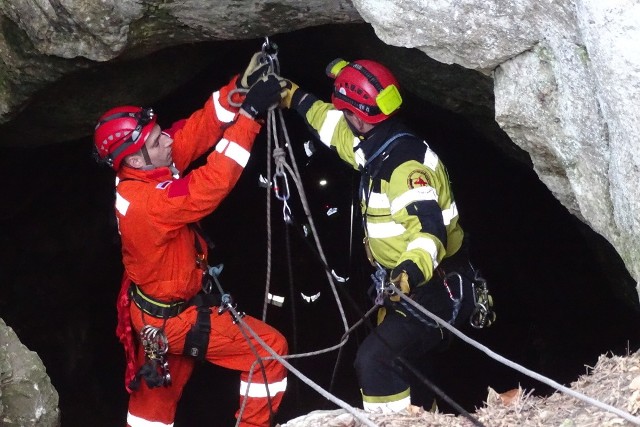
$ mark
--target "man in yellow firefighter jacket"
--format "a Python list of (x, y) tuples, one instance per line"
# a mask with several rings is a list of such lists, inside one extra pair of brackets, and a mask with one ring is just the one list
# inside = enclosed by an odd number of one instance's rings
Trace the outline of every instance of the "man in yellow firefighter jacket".
[[(474, 308), (472, 284), (474, 272), (468, 260), (468, 251), (446, 169), (429, 145), (403, 125), (395, 115), (402, 102), (397, 80), (388, 69), (378, 62), (367, 60), (349, 62), (338, 59), (328, 65), (327, 74), (335, 80), (331, 103), (325, 103), (292, 82), (282, 107), (295, 109), (315, 132), (318, 139), (361, 173), (360, 195), (367, 250), (373, 265), (386, 272), (396, 287), (443, 320), (459, 325), (467, 321)], [(416, 360), (436, 348), (445, 338), (445, 330), (400, 299), (398, 294), (384, 299), (384, 317), (379, 315), (379, 324), (359, 347), (355, 363), (365, 411), (400, 412), (410, 404), (410, 388), (407, 375), (398, 359)]]

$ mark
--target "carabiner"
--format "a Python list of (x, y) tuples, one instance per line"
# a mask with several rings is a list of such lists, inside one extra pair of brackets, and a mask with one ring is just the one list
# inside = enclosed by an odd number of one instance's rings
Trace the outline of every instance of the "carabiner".
[[(282, 201), (286, 201), (290, 198), (290, 193), (287, 176), (282, 170), (281, 168), (277, 168), (276, 172), (274, 173), (273, 186), (275, 196), (278, 200)], [(279, 185), (278, 180), (282, 180), (283, 186)]]
[(265, 41), (263, 42), (261, 50), (263, 55), (271, 55), (276, 56), (278, 52), (278, 48), (277, 44), (273, 43), (270, 41), (268, 36), (265, 36)]
[(278, 46), (270, 41), (268, 36), (266, 36), (261, 48), (262, 56), (269, 64), (269, 71), (274, 74), (279, 75), (280, 74), (279, 65), (277, 57), (278, 51)]

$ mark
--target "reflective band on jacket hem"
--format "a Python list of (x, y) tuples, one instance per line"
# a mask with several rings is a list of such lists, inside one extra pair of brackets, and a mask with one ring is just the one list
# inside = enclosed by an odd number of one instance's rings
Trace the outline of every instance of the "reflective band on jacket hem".
[(216, 114), (219, 120), (226, 123), (233, 121), (235, 117), (235, 113), (227, 109), (221, 105), (220, 100), (220, 91), (215, 91), (212, 96), (214, 107)]
[(343, 115), (342, 111), (336, 110), (328, 111), (320, 129), (318, 132), (320, 139), (325, 145), (329, 147), (336, 127), (339, 120)]
[[(253, 382), (250, 384), (244, 381), (240, 381), (240, 395), (245, 397), (245, 393), (248, 397), (261, 398), (267, 398), (267, 387), (265, 384), (257, 383)], [(280, 393), (285, 391), (287, 386), (287, 377), (282, 380), (277, 382), (270, 383), (268, 384), (269, 396), (272, 397), (276, 394)]]
[(174, 423), (168, 424), (156, 421), (149, 421), (139, 417), (135, 416), (128, 412), (127, 417), (127, 424), (131, 427), (173, 427)]
[(399, 236), (403, 234), (406, 230), (404, 226), (395, 222), (391, 222), (379, 223), (375, 223), (367, 222), (367, 233), (370, 238), (385, 238)]
[(410, 399), (410, 388), (404, 391), (395, 395), (387, 396), (367, 396), (363, 394), (363, 407), (365, 411), (386, 414), (393, 413), (397, 413), (407, 409), (411, 402)]
[(436, 191), (433, 187), (417, 187), (405, 192), (399, 196), (395, 198), (391, 204), (391, 213), (394, 214), (398, 212), (410, 204), (414, 202), (421, 201), (437, 201), (438, 199)]
[(438, 263), (437, 258), (437, 248), (435, 244), (431, 239), (423, 237), (419, 237), (411, 242), (407, 246), (407, 250), (421, 249), (427, 252), (430, 256), (432, 260), (434, 269), (436, 268)]
[(235, 161), (244, 168), (249, 160), (250, 152), (235, 142), (224, 139), (221, 139), (216, 146), (216, 151), (221, 153)]

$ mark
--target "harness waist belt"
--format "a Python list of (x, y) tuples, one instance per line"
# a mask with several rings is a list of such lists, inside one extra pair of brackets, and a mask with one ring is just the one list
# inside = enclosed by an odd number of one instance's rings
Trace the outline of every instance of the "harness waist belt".
[(190, 305), (184, 300), (179, 300), (168, 302), (157, 300), (143, 293), (136, 284), (132, 283), (130, 290), (130, 295), (132, 300), (140, 310), (153, 317), (166, 319), (177, 316)]
[(161, 301), (153, 298), (143, 293), (139, 287), (133, 282), (130, 289), (130, 295), (133, 302), (145, 313), (157, 318), (170, 318), (178, 315), (190, 306), (195, 305), (199, 307), (203, 307), (220, 306), (222, 299), (219, 293), (206, 294), (202, 292), (197, 294), (187, 301), (183, 300), (179, 300), (168, 302)]

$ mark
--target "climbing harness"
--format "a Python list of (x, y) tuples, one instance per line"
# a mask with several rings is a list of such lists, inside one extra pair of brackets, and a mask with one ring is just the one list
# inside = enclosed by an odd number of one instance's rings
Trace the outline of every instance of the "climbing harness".
[[(446, 323), (453, 325), (457, 317), (460, 309), (463, 296), (463, 281), (461, 276), (459, 273), (455, 272), (444, 273), (440, 268), (436, 270), (442, 279), (442, 283), (448, 294), (449, 298), (452, 302), (452, 312), (451, 317)], [(433, 322), (417, 312), (412, 307), (412, 306), (401, 300), (400, 305), (409, 313), (421, 322), (430, 327), (436, 328), (440, 328), (440, 326), (437, 322)], [(456, 298), (453, 294), (449, 282), (452, 278), (458, 281), (460, 297)], [(389, 290), (387, 291), (392, 293), (395, 291)]]
[(489, 293), (485, 278), (480, 277), (480, 271), (472, 268), (475, 272), (472, 284), (474, 301), (474, 308), (469, 321), (472, 327), (479, 329), (491, 326), (495, 322), (496, 314), (493, 308), (493, 298)]
[(149, 325), (145, 325), (141, 330), (139, 336), (140, 340), (145, 356), (145, 362), (129, 385), (132, 390), (137, 390), (140, 385), (140, 380), (144, 379), (149, 388), (153, 388), (162, 386), (167, 387), (171, 385), (171, 376), (169, 370), (169, 365), (166, 357), (168, 350), (168, 340), (163, 329)]

